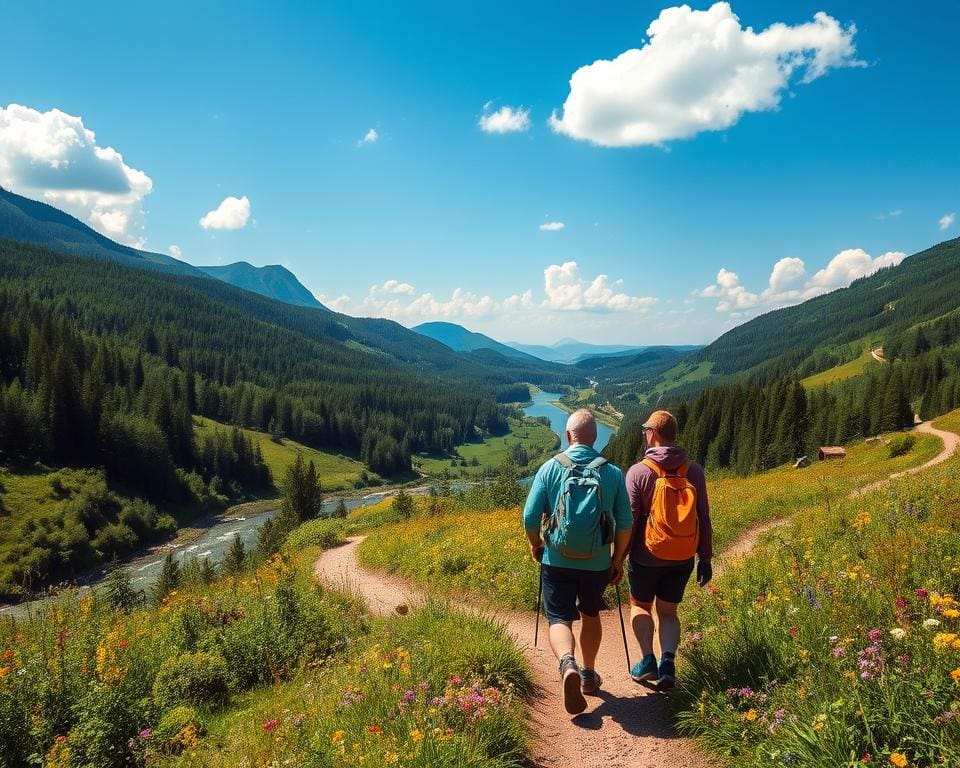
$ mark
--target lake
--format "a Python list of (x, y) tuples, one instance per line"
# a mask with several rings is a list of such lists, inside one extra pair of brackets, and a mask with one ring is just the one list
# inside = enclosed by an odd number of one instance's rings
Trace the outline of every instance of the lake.
[[(532, 404), (523, 408), (526, 415), (533, 417), (546, 416), (550, 421), (551, 428), (559, 435), (561, 442), (561, 451), (569, 445), (565, 437), (565, 428), (569, 413), (552, 403), (560, 400), (561, 394), (539, 391), (532, 399)], [(598, 431), (597, 440), (594, 447), (599, 451), (603, 451), (616, 430), (598, 421), (597, 425)]]

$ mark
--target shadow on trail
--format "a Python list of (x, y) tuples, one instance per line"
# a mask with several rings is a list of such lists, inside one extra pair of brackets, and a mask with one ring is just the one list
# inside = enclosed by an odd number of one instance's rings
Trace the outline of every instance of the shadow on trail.
[(603, 703), (599, 706), (572, 719), (573, 725), (588, 730), (598, 730), (602, 728), (604, 718), (609, 718), (619, 725), (624, 732), (636, 737), (654, 737), (660, 739), (675, 739), (679, 736), (670, 721), (668, 699), (661, 695), (646, 695), (639, 693), (635, 696), (619, 697), (601, 689), (597, 696)]

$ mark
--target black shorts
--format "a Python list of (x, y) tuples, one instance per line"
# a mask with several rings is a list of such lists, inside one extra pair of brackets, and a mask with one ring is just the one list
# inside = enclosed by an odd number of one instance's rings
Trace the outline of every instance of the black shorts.
[(544, 608), (549, 624), (574, 621), (578, 619), (580, 613), (594, 618), (605, 605), (603, 595), (610, 578), (610, 570), (592, 571), (552, 566), (544, 564), (542, 568)]
[(675, 564), (659, 566), (640, 565), (630, 559), (628, 574), (631, 597), (636, 601), (642, 603), (651, 603), (656, 598), (673, 603), (678, 603), (682, 601), (685, 589), (694, 568), (694, 559)]

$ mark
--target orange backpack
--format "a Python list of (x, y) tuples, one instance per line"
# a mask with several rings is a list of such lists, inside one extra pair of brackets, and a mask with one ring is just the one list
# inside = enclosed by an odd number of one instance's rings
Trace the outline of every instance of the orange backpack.
[(686, 477), (690, 462), (686, 462), (673, 473), (668, 474), (653, 460), (645, 459), (641, 462), (657, 474), (645, 532), (645, 541), (648, 551), (657, 558), (670, 561), (688, 560), (696, 554), (699, 538), (699, 523), (697, 509), (696, 489)]

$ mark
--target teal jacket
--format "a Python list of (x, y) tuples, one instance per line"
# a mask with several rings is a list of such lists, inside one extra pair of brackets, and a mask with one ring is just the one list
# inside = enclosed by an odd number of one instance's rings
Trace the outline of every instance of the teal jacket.
[[(561, 486), (565, 471), (558, 462), (551, 458), (540, 467), (534, 477), (523, 511), (524, 528), (528, 531), (539, 531), (543, 517), (552, 514), (562, 490)], [(622, 471), (618, 466), (607, 463), (600, 468), (601, 496), (604, 512), (611, 513), (615, 523), (615, 532), (632, 529), (633, 517)], [(546, 547), (542, 559), (544, 564), (581, 570), (597, 571), (609, 569), (611, 563), (611, 551), (609, 547), (601, 550), (590, 559), (569, 559), (550, 547)], [(575, 443), (564, 451), (576, 465), (585, 465), (601, 454), (589, 446)]]

